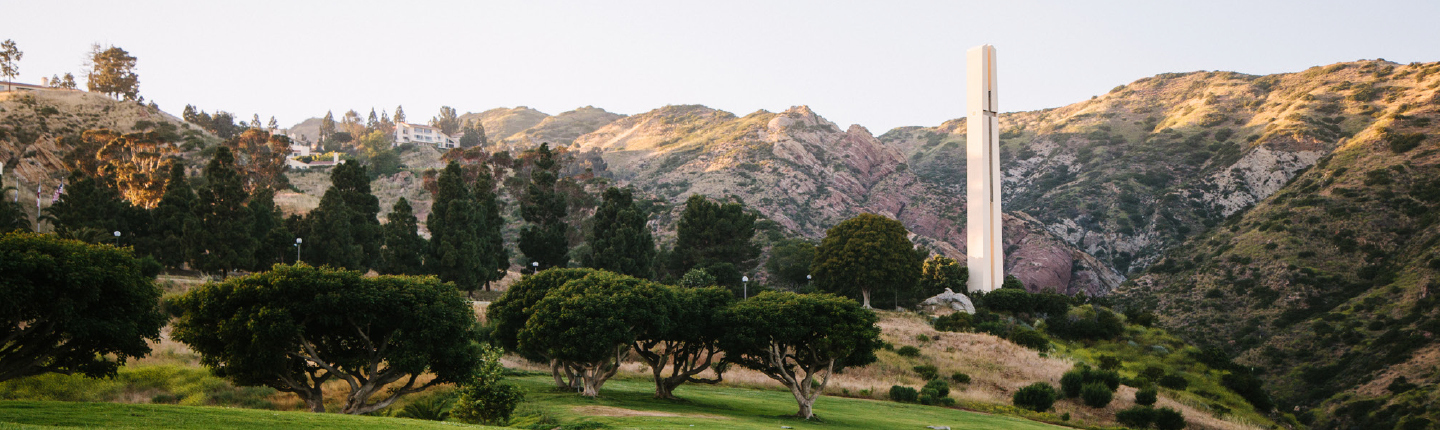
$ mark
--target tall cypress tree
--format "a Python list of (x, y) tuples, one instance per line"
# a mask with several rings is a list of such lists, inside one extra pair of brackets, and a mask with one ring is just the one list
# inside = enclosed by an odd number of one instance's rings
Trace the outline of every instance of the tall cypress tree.
[(352, 160), (348, 160), (334, 168), (331, 176), (332, 186), (325, 194), (336, 193), (343, 203), (350, 211), (349, 232), (351, 242), (361, 247), (360, 266), (350, 268), (363, 271), (378, 264), (381, 256), (380, 251), (384, 239), (378, 216), (380, 207), (378, 198), (372, 194), (369, 177), (364, 166)]
[(218, 273), (223, 277), (236, 268), (248, 267), (253, 257), (255, 243), (251, 236), (252, 222), (250, 211), (244, 204), (248, 199), (241, 177), (236, 169), (233, 155), (228, 147), (221, 146), (204, 170), (206, 183), (197, 194), (196, 215), (198, 219), (197, 246), (192, 267), (208, 273)]
[(719, 204), (697, 194), (687, 199), (686, 208), (677, 224), (677, 238), (671, 268), (677, 276), (693, 268), (717, 269), (716, 265), (729, 265), (733, 274), (725, 279), (719, 279), (723, 285), (738, 286), (741, 272), (753, 267), (754, 260), (760, 253), (759, 248), (752, 243), (756, 215), (745, 211), (740, 203)]
[(382, 273), (402, 275), (419, 275), (424, 272), (423, 259), (427, 245), (426, 241), (418, 234), (418, 222), (408, 201), (402, 197), (394, 205), (388, 217), (388, 223), (384, 224), (385, 247), (383, 251)]
[(490, 291), (490, 283), (504, 278), (510, 265), (508, 250), (504, 246), (502, 231), (505, 222), (500, 213), (500, 206), (495, 193), (495, 182), (488, 166), (483, 164), (479, 166), (474, 189), (475, 207), (477, 211), (477, 237), (480, 249), (482, 263), (480, 277), (486, 291)]
[(472, 292), (481, 282), (480, 269), (483, 263), (476, 220), (479, 215), (474, 204), (472, 191), (465, 183), (463, 169), (452, 160), (436, 179), (438, 188), (427, 224), (431, 232), (430, 255), (425, 261), (428, 272), (439, 276), (441, 280), (454, 283), (461, 289)]
[(569, 263), (567, 233), (569, 226), (563, 219), (566, 213), (567, 203), (564, 196), (557, 191), (555, 185), (558, 179), (558, 165), (547, 143), (541, 145), (537, 150), (529, 184), (521, 201), (521, 213), (524, 220), (530, 223), (520, 232), (519, 247), (528, 260), (539, 263), (539, 268), (564, 267)]
[(612, 187), (603, 192), (603, 201), (593, 217), (592, 227), (586, 239), (590, 249), (581, 258), (586, 267), (601, 269), (641, 278), (650, 278), (654, 277), (653, 262), (656, 252), (652, 235), (646, 224), (646, 217), (634, 204), (632, 190)]
[(196, 196), (191, 188), (185, 175), (185, 168), (181, 162), (175, 160), (170, 167), (170, 172), (165, 191), (160, 201), (154, 210), (155, 227), (158, 245), (155, 258), (168, 268), (180, 268), (182, 264), (193, 257), (194, 242), (197, 231), (197, 219), (194, 212)]
[(75, 231), (85, 229), (103, 232), (107, 238), (112, 231), (130, 232), (123, 224), (128, 217), (118, 216), (127, 212), (126, 207), (129, 203), (124, 200), (116, 189), (103, 179), (88, 176), (76, 170), (71, 174), (59, 201), (44, 209), (43, 219), (51, 223), (57, 232)]
[(252, 270), (259, 271), (267, 270), (275, 264), (284, 262), (293, 242), (293, 237), (284, 224), (284, 220), (281, 212), (274, 202), (274, 190), (266, 187), (258, 189), (252, 197), (248, 206), (252, 215), (252, 225), (251, 234), (256, 244), (252, 266)]
[(315, 266), (327, 265), (352, 270), (365, 270), (363, 265), (364, 255), (362, 246), (354, 241), (352, 221), (356, 218), (350, 208), (346, 205), (342, 196), (332, 188), (324, 194), (318, 207), (307, 215), (306, 222), (309, 229), (303, 248), (304, 260)]

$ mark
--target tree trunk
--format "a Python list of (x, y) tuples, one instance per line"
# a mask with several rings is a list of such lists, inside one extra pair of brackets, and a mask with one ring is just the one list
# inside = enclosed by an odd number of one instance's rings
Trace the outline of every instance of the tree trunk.
[(562, 365), (558, 359), (552, 359), (550, 362), (553, 378), (557, 389), (563, 389), (572, 388), (572, 383), (566, 381), (561, 372)]
[(807, 400), (802, 398), (797, 398), (797, 402), (799, 405), (799, 410), (795, 416), (808, 420), (814, 417), (812, 406), (813, 408), (814, 399)]
[(870, 302), (870, 289), (862, 289), (863, 307), (866, 309), (872, 309)]
[(307, 408), (312, 412), (323, 413), (325, 412), (325, 408), (323, 395), (317, 388), (314, 392), (307, 396), (302, 396)]

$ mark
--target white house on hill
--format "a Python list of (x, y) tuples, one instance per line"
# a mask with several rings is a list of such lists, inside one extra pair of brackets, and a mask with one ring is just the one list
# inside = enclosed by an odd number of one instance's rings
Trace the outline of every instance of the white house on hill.
[(431, 126), (402, 122), (395, 124), (394, 145), (398, 145), (406, 143), (421, 143), (430, 144), (442, 149), (459, 148), (459, 138), (446, 135), (440, 129)]

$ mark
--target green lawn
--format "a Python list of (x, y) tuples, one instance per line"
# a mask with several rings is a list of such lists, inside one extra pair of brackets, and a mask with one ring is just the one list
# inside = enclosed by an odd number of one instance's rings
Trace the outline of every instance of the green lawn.
[(329, 413), (323, 414), (234, 408), (166, 405), (40, 401), (0, 401), (0, 430), (18, 429), (65, 428), (78, 427), (116, 429), (139, 428), (190, 429), (260, 429), (267, 430), (321, 428), (348, 429), (378, 429), (401, 428), (426, 429), (453, 428), (491, 428), (451, 422), (439, 422), (397, 418), (357, 416)]
[[(556, 391), (549, 376), (529, 376), (514, 379), (527, 393), (526, 404), (513, 424), (524, 425), (542, 416), (564, 423), (588, 420), (624, 429), (778, 429), (786, 425), (797, 429), (923, 429), (927, 426), (948, 426), (954, 429), (1054, 429), (1064, 428), (1013, 417), (985, 414), (932, 406), (825, 396), (817, 400), (813, 411), (822, 420), (809, 422), (792, 417), (798, 407), (789, 391), (761, 390), (693, 384), (683, 385), (674, 392), (682, 401), (664, 401), (653, 398), (653, 382), (645, 379), (613, 380), (605, 384), (598, 399), (589, 400), (570, 392)], [(625, 417), (587, 416), (586, 412), (616, 408), (645, 412), (674, 414), (679, 416), (633, 416)], [(623, 412), (611, 409), (607, 412)]]

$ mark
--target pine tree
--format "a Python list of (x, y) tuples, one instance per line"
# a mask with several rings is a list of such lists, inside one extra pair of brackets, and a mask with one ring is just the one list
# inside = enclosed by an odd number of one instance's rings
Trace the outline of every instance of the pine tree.
[(262, 124), (258, 113), (252, 115), (252, 119), (250, 123), (250, 128), (258, 129), (262, 128)]
[(252, 226), (251, 234), (256, 244), (252, 267), (254, 271), (266, 271), (275, 264), (284, 262), (293, 242), (293, 236), (285, 227), (281, 211), (274, 203), (274, 190), (267, 188), (259, 188), (252, 197), (248, 206), (252, 216)]
[(441, 106), (439, 115), (431, 120), (431, 125), (441, 130), (441, 132), (447, 135), (453, 135), (458, 131), (461, 125), (459, 121), (457, 112), (454, 108), (447, 106)]
[(320, 136), (319, 137), (321, 142), (326, 142), (336, 132), (336, 126), (332, 111), (328, 111), (322, 119), (319, 129)]
[(427, 224), (431, 232), (430, 255), (425, 261), (428, 272), (439, 276), (441, 280), (455, 283), (461, 290), (472, 291), (480, 284), (480, 268), (484, 262), (482, 258), (476, 223), (477, 214), (471, 190), (465, 183), (463, 169), (453, 160), (441, 173), (437, 180), (438, 188)]
[(185, 168), (181, 162), (177, 161), (171, 164), (169, 177), (164, 194), (154, 211), (156, 225), (158, 248), (155, 256), (158, 261), (167, 267), (177, 269), (181, 267), (183, 263), (192, 259), (198, 220), (195, 216), (194, 207), (196, 196), (191, 188), (185, 175)]
[(64, 192), (59, 201), (44, 209), (42, 220), (50, 222), (56, 232), (65, 234), (88, 230), (103, 235), (104, 240), (110, 238), (113, 231), (121, 231), (124, 236), (133, 236), (137, 226), (133, 225), (135, 218), (131, 215), (135, 210), (110, 183), (102, 178), (89, 177), (77, 171), (71, 174)]
[(565, 196), (556, 191), (555, 185), (558, 179), (558, 165), (546, 142), (536, 149), (536, 156), (531, 174), (530, 183), (520, 203), (522, 218), (531, 224), (522, 229), (519, 240), (519, 248), (529, 261), (536, 262), (541, 270), (553, 267), (565, 267), (569, 260), (568, 253), (567, 232), (569, 225), (564, 222), (567, 204)]
[(233, 155), (228, 147), (221, 146), (204, 170), (206, 181), (197, 194), (196, 215), (198, 219), (197, 246), (192, 267), (208, 273), (218, 273), (223, 277), (236, 268), (247, 267), (253, 257), (254, 241), (251, 235), (252, 222), (249, 210), (243, 205), (248, 199), (240, 175), (236, 169)]
[(315, 266), (322, 266), (326, 265), (354, 270), (364, 270), (364, 261), (363, 247), (354, 242), (352, 220), (356, 219), (354, 212), (346, 204), (343, 197), (332, 188), (322, 198), (318, 207), (307, 215), (306, 222), (309, 228), (303, 248), (304, 260)]
[(267, 125), (269, 130), (273, 131), (278, 129), (278, 123), (275, 117), (273, 115), (269, 120)]
[(505, 247), (502, 232), (505, 222), (500, 213), (500, 204), (495, 193), (495, 182), (489, 167), (483, 164), (478, 167), (478, 172), (474, 189), (475, 207), (477, 211), (477, 234), (481, 255), (480, 280), (484, 285), (485, 291), (490, 291), (490, 284), (503, 278), (506, 274), (510, 264), (508, 251)]
[(582, 256), (583, 266), (606, 270), (640, 278), (653, 278), (654, 273), (652, 265), (656, 252), (652, 235), (647, 225), (646, 217), (634, 204), (632, 190), (612, 187), (604, 192), (603, 201), (592, 218), (592, 228), (586, 238), (589, 250)]
[(336, 192), (351, 212), (350, 229), (353, 244), (362, 247), (361, 271), (376, 266), (379, 262), (381, 248), (384, 239), (378, 216), (380, 209), (378, 198), (372, 193), (366, 167), (352, 160), (347, 160), (332, 171), (332, 187), (326, 194)]
[(367, 131), (374, 131), (379, 129), (380, 124), (379, 119), (376, 112), (372, 106), (372, 109), (368, 116), (366, 124)]
[(397, 108), (395, 112), (393, 120), (397, 123), (401, 123), (406, 122), (406, 118), (405, 114), (403, 110), (403, 106), (398, 106), (397, 104)]
[[(753, 261), (759, 254), (759, 249), (752, 243), (756, 215), (744, 212), (744, 207), (738, 203), (719, 204), (697, 194), (687, 199), (686, 208), (677, 224), (677, 239), (670, 269), (677, 276), (695, 268), (711, 269), (718, 264), (729, 264), (735, 276), (722, 277), (721, 285), (738, 286), (740, 278), (739, 272), (753, 267)], [(722, 275), (714, 270), (708, 270), (718, 277)]]
[(394, 205), (388, 217), (388, 223), (384, 224), (385, 244), (381, 273), (400, 275), (419, 275), (424, 273), (423, 258), (426, 252), (427, 242), (418, 234), (418, 222), (408, 201), (402, 197)]

